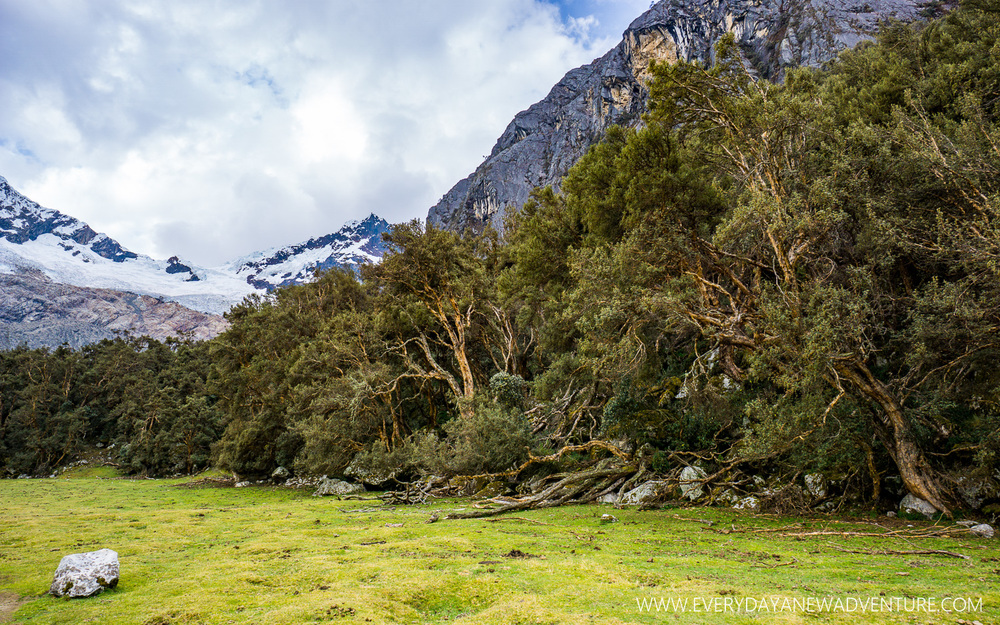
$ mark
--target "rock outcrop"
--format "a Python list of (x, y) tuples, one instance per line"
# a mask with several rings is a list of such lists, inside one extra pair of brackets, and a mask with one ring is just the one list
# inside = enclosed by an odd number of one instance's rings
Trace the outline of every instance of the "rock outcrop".
[(197, 340), (212, 338), (225, 330), (228, 324), (223, 317), (194, 311), (179, 304), (148, 296), (105, 289), (88, 288), (54, 283), (39, 272), (23, 272), (16, 274), (0, 274), (0, 349), (9, 349), (22, 345), (36, 347), (66, 344), (75, 348), (123, 333), (148, 336), (161, 340), (171, 337), (185, 337)]
[(118, 553), (109, 549), (102, 549), (98, 551), (71, 555), (62, 558), (54, 576), (54, 580), (50, 588), (50, 593), (57, 597), (79, 598), (93, 596), (107, 589), (115, 589), (119, 580), (119, 568)]
[(859, 3), (842, 0), (661, 0), (630, 25), (617, 47), (590, 64), (570, 71), (544, 99), (517, 115), (500, 137), (489, 156), (473, 174), (458, 183), (429, 211), (427, 222), (433, 226), (459, 231), (480, 229), (488, 223), (499, 228), (506, 208), (519, 210), (535, 187), (557, 184), (575, 162), (613, 125), (632, 126), (639, 124), (646, 105), (650, 61), (710, 61), (716, 43), (727, 33), (733, 33), (748, 64), (762, 77), (779, 81), (788, 67), (803, 65), (817, 66), (833, 58), (840, 51), (872, 37), (883, 20), (913, 21), (919, 19), (926, 3), (915, 0), (869, 0)]
[(688, 466), (683, 469), (680, 475), (680, 479), (679, 484), (682, 496), (692, 501), (696, 500), (704, 495), (703, 481), (708, 477), (705, 471), (699, 467), (693, 466)]
[(939, 512), (933, 505), (926, 501), (913, 495), (908, 493), (899, 504), (900, 511), (908, 514), (921, 515), (928, 519), (932, 519), (934, 515)]
[(328, 478), (324, 477), (320, 482), (317, 489), (312, 496), (340, 496), (366, 492), (364, 486), (360, 484), (352, 484), (341, 480)]

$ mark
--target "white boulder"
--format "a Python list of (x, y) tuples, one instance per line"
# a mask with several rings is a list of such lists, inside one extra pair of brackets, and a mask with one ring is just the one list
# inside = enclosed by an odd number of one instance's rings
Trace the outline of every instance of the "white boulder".
[(681, 471), (679, 484), (682, 496), (692, 501), (696, 500), (704, 495), (703, 482), (708, 476), (703, 469), (695, 466), (688, 466)]
[(651, 480), (623, 494), (617, 505), (621, 506), (640, 505), (650, 503), (655, 503), (663, 499), (669, 489), (668, 482), (660, 480)]
[(598, 503), (605, 504), (617, 504), (619, 495), (617, 492), (612, 492), (603, 495), (598, 498)]
[(899, 507), (901, 511), (912, 514), (920, 514), (930, 519), (939, 512), (933, 505), (926, 501), (911, 494), (907, 494), (900, 503)]
[(115, 588), (119, 580), (119, 568), (118, 553), (109, 549), (102, 549), (98, 551), (69, 555), (62, 558), (55, 574), (49, 593), (55, 596), (76, 598), (93, 596), (109, 588)]
[(987, 524), (980, 524), (974, 526), (970, 528), (970, 532), (975, 536), (982, 538), (993, 538), (995, 533), (994, 529), (991, 525)]
[(340, 480), (325, 477), (319, 482), (318, 487), (312, 496), (340, 496), (358, 493), (365, 492), (364, 486), (360, 484), (353, 484)]

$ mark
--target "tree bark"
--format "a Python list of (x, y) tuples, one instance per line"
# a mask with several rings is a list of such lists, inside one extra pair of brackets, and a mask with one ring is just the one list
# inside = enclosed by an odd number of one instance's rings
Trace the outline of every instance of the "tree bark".
[(881, 409), (891, 441), (888, 450), (897, 466), (904, 484), (910, 493), (925, 500), (949, 517), (952, 513), (946, 503), (948, 497), (940, 485), (933, 470), (922, 451), (913, 439), (912, 430), (900, 404), (886, 386), (875, 378), (865, 364), (855, 361), (839, 363), (836, 367), (837, 373), (847, 380), (865, 396), (878, 404)]

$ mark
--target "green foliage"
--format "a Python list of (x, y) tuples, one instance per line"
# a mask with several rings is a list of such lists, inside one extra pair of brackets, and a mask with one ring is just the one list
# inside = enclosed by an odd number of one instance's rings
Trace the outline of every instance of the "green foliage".
[(514, 375), (504, 372), (498, 372), (491, 377), (489, 383), (491, 392), (498, 403), (507, 410), (517, 409), (522, 407), (525, 402), (525, 396), (527, 389), (524, 379), (518, 375)]
[(135, 342), (137, 362), (130, 368), (116, 391), (110, 413), (118, 418), (116, 442), (120, 445), (118, 455), (124, 472), (150, 475), (189, 474), (208, 466), (211, 446), (222, 434), (221, 417), (215, 406), (215, 397), (208, 394), (206, 383), (210, 373), (209, 349), (207, 344), (162, 343), (142, 340)]
[(221, 434), (220, 417), (214, 407), (215, 399), (204, 389), (210, 368), (207, 345), (169, 341), (165, 343), (143, 338), (121, 338), (101, 342), (75, 352), (64, 347), (52, 351), (19, 349), (0, 354), (0, 425), (0, 458), (8, 473), (44, 474), (74, 461), (80, 453), (97, 444), (115, 446), (117, 458), (125, 472), (158, 475), (193, 472), (208, 466), (210, 446)]
[(477, 404), (470, 417), (454, 418), (443, 425), (440, 433), (429, 429), (416, 432), (401, 445), (390, 450), (381, 444), (374, 444), (355, 458), (353, 462), (367, 470), (382, 474), (397, 472), (403, 475), (426, 474), (442, 476), (471, 475), (503, 472), (527, 460), (529, 451), (537, 442), (531, 431), (529, 422), (519, 411), (507, 409), (497, 404), (484, 402)]
[(241, 475), (266, 477), (280, 464), (292, 464), (295, 460), (296, 437), (288, 434), (298, 422), (313, 414), (308, 408), (321, 392), (314, 387), (337, 382), (335, 373), (354, 357), (349, 351), (353, 337), (345, 334), (345, 325), (367, 306), (368, 295), (352, 273), (340, 269), (324, 273), (313, 283), (279, 290), (267, 298), (252, 296), (226, 314), (231, 328), (212, 342), (211, 352), (214, 366), (210, 387), (225, 418), (225, 432), (214, 449), (216, 463)]
[(470, 419), (453, 419), (444, 425), (447, 449), (444, 455), (444, 467), (453, 473), (467, 475), (504, 471), (516, 466), (526, 460), (534, 442), (529, 422), (520, 411), (506, 409), (498, 405), (487, 404), (478, 406)]

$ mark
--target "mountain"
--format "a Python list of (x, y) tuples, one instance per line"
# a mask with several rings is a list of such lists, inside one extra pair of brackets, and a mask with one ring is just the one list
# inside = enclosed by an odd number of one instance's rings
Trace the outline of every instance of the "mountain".
[(6, 179), (0, 177), (0, 298), (0, 349), (26, 343), (32, 346), (69, 344), (75, 347), (125, 331), (159, 337), (186, 335), (198, 339), (214, 337), (227, 326), (221, 314), (251, 293), (265, 292), (277, 287), (311, 281), (315, 270), (378, 261), (385, 252), (381, 236), (391, 225), (375, 215), (348, 223), (336, 232), (301, 243), (252, 254), (219, 267), (203, 268), (175, 256), (161, 261), (129, 251), (113, 239), (92, 229), (88, 224), (53, 209), (44, 208), (13, 189)]
[(389, 222), (371, 213), (365, 220), (347, 222), (339, 231), (300, 244), (276, 248), (252, 254), (229, 263), (224, 267), (256, 288), (268, 290), (278, 287), (308, 282), (315, 271), (379, 261), (387, 250), (381, 236), (391, 228)]
[(639, 125), (648, 93), (646, 83), (650, 61), (710, 61), (715, 44), (727, 33), (733, 33), (748, 65), (764, 78), (780, 80), (787, 68), (801, 65), (818, 66), (842, 50), (874, 36), (879, 23), (886, 20), (912, 21), (942, 2), (905, 0), (712, 0), (660, 0), (626, 29), (621, 42), (604, 56), (565, 75), (542, 100), (518, 114), (501, 135), (487, 159), (469, 176), (458, 183), (428, 212), (427, 223), (456, 231), (477, 230), (489, 222), (499, 229), (505, 208), (520, 209), (536, 186), (557, 185), (568, 170), (611, 125), (634, 126)]
[(223, 317), (194, 311), (179, 304), (145, 295), (54, 283), (41, 272), (31, 271), (15, 274), (0, 274), (0, 349), (10, 349), (23, 344), (31, 348), (66, 344), (75, 348), (126, 332), (162, 340), (171, 337), (187, 337), (197, 340), (212, 338), (225, 330), (228, 324)]
[(5, 178), (0, 177), (0, 273), (11, 274), (38, 271), (54, 283), (81, 287), (105, 289), (148, 295), (176, 302), (200, 312), (219, 314), (256, 289), (237, 276), (223, 270), (198, 268), (175, 257), (165, 260), (157, 260), (130, 251), (106, 235), (96, 233), (89, 225), (58, 211), (41, 207), (12, 188)]

